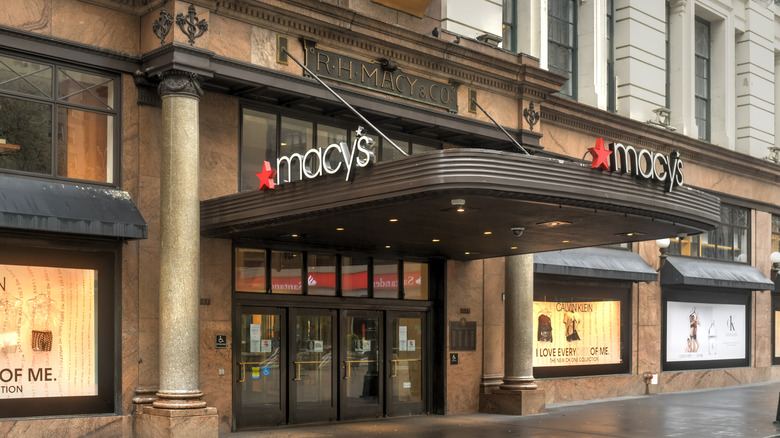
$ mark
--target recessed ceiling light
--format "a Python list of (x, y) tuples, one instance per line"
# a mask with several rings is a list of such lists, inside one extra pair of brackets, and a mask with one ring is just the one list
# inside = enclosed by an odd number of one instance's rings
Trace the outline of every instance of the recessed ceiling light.
[(492, 235), (492, 231), (486, 231), (485, 230), (484, 235)]
[(336, 231), (344, 231), (344, 228), (343, 227), (340, 227), (336, 228)]
[(512, 250), (517, 250), (518, 248), (517, 246), (513, 246), (509, 248)]
[(291, 234), (291, 237), (296, 238), (300, 236), (297, 234)]
[(546, 227), (555, 227), (563, 225), (569, 225), (572, 223), (571, 222), (564, 221), (558, 220), (556, 221), (550, 221), (537, 223), (537, 225), (543, 226)]
[(386, 245), (385, 248), (388, 249), (392, 247), (390, 245)]
[(564, 241), (560, 241), (563, 243), (570, 243), (570, 240), (562, 240)]
[(431, 242), (440, 242), (440, 239), (435, 238), (431, 240), (433, 241)]
[(389, 219), (389, 222), (398, 222), (398, 219), (396, 218), (393, 218)]
[(615, 235), (620, 236), (631, 237), (640, 236), (644, 235), (644, 233), (638, 232), (625, 232), (623, 233), (618, 233)]

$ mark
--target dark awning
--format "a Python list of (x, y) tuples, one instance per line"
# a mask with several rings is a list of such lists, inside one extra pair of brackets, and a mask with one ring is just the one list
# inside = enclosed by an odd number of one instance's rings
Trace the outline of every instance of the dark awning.
[(658, 273), (645, 262), (639, 254), (625, 250), (605, 248), (580, 248), (538, 253), (534, 254), (534, 273), (540, 273), (584, 277), (592, 277), (606, 279), (649, 282), (658, 280)]
[(122, 239), (142, 239), (147, 237), (147, 225), (127, 192), (111, 188), (19, 178), (0, 175), (0, 229), (7, 229), (75, 234)]
[[(721, 217), (719, 198), (688, 187), (681, 187), (668, 194), (660, 185), (639, 183), (629, 176), (592, 170), (589, 164), (544, 157), (478, 149), (445, 149), (379, 163), (356, 171), (353, 181), (346, 181), (343, 175), (332, 175), (280, 185), (272, 190), (243, 192), (201, 202), (201, 229), (204, 236), (285, 245), (371, 252), (377, 256), (395, 257), (401, 255), (467, 260), (663, 238), (683, 233), (690, 235), (713, 229)], [(453, 203), (457, 199), (465, 202), (465, 212), (458, 213)]]
[(755, 290), (774, 290), (774, 283), (753, 266), (737, 263), (706, 260), (688, 257), (668, 256), (666, 261), (661, 271), (660, 280), (662, 285), (680, 285)]

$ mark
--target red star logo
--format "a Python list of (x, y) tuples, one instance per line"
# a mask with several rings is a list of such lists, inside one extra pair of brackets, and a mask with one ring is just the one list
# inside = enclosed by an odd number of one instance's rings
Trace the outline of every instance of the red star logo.
[(596, 140), (596, 145), (593, 147), (588, 149), (593, 158), (592, 159), (591, 168), (598, 168), (609, 171), (610, 169), (609, 161), (609, 157), (613, 152), (604, 148), (603, 137)]
[(269, 161), (264, 161), (262, 170), (260, 173), (256, 173), (256, 175), (260, 180), (260, 182), (258, 190), (263, 190), (264, 186), (270, 189), (275, 189), (274, 177), (276, 173), (276, 170), (271, 169), (271, 165)]

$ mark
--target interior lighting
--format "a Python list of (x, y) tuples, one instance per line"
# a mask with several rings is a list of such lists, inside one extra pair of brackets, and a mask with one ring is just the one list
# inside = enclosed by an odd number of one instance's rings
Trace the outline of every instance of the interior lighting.
[(456, 207), (456, 211), (460, 213), (465, 212), (465, 203), (466, 203), (465, 199), (451, 199), (451, 204)]
[(572, 223), (565, 221), (557, 220), (555, 221), (550, 221), (537, 223), (537, 225), (543, 226), (546, 227), (555, 227), (563, 225), (569, 225)]

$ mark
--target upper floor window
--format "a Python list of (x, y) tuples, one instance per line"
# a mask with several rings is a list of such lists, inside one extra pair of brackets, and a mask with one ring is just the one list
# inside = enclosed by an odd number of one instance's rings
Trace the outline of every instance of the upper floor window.
[(720, 225), (715, 229), (705, 234), (693, 236), (688, 236), (683, 239), (676, 238), (672, 239), (669, 249), (669, 254), (704, 258), (709, 259), (739, 262), (748, 263), (749, 210), (741, 207), (722, 205)]
[(710, 91), (711, 87), (710, 68), (711, 57), (710, 48), (710, 23), (697, 17), (695, 23), (695, 118), (698, 138), (702, 140), (710, 141), (711, 128), (710, 123), (711, 118), (710, 115)]
[(771, 252), (780, 252), (780, 216), (772, 215), (772, 223), (771, 246)]
[(503, 7), (502, 11), (503, 15), (502, 26), (502, 48), (514, 52), (518, 52), (517, 37), (517, 0), (503, 0)]
[(614, 14), (614, 0), (607, 0), (606, 9), (607, 15), (606, 19), (607, 31), (607, 38), (608, 42), (607, 49), (607, 111), (613, 112), (617, 111), (616, 104), (615, 63), (615, 38), (614, 29), (615, 25)]
[[(266, 111), (247, 108), (242, 108), (240, 167), (240, 190), (256, 190), (258, 186), (257, 173), (261, 172), (264, 161), (268, 161), (277, 171), (277, 182), (281, 183), (299, 180), (302, 174), (301, 163), (309, 169), (318, 167), (320, 163), (314, 162), (320, 158), (315, 154), (306, 155), (307, 151), (317, 148), (323, 150), (332, 144), (346, 143), (350, 146), (355, 137), (358, 124), (343, 124), (331, 118), (321, 121), (304, 116), (279, 114), (273, 111)], [(388, 161), (405, 157), (395, 147), (377, 135), (369, 135), (373, 140), (372, 150), (375, 161)], [(439, 149), (439, 145), (423, 144), (402, 136), (395, 135), (390, 137), (395, 145), (409, 155)], [(290, 157), (297, 153), (302, 159), (292, 159), (280, 169), (276, 169), (278, 157)], [(342, 155), (336, 153), (327, 154), (327, 160), (335, 160)], [(328, 163), (330, 169), (334, 169), (340, 164), (334, 161)]]
[(577, 71), (577, 55), (576, 44), (577, 24), (576, 20), (577, 12), (577, 0), (549, 0), (548, 5), (548, 67), (551, 72), (570, 78), (561, 90), (561, 94), (577, 99), (576, 79)]
[(119, 171), (118, 136), (118, 77), (53, 63), (13, 56), (0, 53), (0, 170), (35, 174), (55, 177), (116, 184)]

